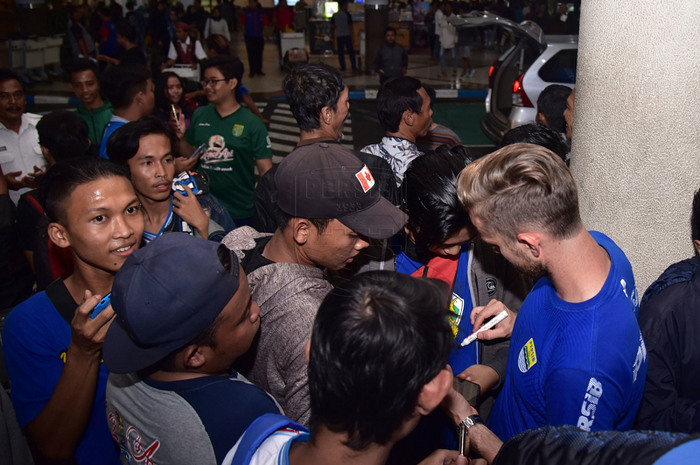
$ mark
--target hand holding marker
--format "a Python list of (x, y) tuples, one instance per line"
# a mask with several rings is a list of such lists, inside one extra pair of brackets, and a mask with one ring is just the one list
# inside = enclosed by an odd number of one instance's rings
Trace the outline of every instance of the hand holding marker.
[(505, 310), (503, 310), (486, 323), (478, 330), (473, 333), (463, 340), (459, 347), (463, 347), (470, 344), (476, 340), (478, 333), (493, 328), (497, 324), (502, 321), (508, 316), (508, 312)]

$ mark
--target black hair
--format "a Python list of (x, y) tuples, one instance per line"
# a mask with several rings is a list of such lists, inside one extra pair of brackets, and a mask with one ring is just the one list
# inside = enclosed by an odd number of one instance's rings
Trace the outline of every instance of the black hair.
[(135, 29), (129, 24), (124, 22), (118, 27), (117, 31), (119, 35), (123, 37), (131, 43), (135, 43), (137, 35)]
[(149, 135), (162, 135), (168, 139), (170, 144), (171, 153), (175, 154), (177, 145), (177, 138), (172, 128), (155, 117), (149, 116), (136, 121), (124, 124), (112, 133), (107, 142), (106, 149), (109, 159), (121, 164), (127, 164), (128, 160), (135, 156), (139, 149), (141, 139)]
[(457, 146), (451, 149), (444, 145), (415, 159), (405, 174), (404, 184), (406, 188), (405, 211), (409, 217), (407, 227), (412, 234), (418, 256), (421, 261), (427, 261), (432, 254), (429, 249), (440, 245), (453, 235), (472, 225), (468, 212), (463, 208), (457, 194), (456, 179), (460, 172), (474, 160), (465, 146)]
[(55, 111), (42, 117), (36, 126), (40, 144), (48, 150), (53, 158), (58, 163), (86, 155), (89, 148), (89, 130), (86, 122), (74, 113), (69, 111)]
[(21, 85), (22, 91), (26, 94), (25, 84), (20, 80), (18, 75), (10, 69), (6, 68), (0, 68), (0, 83), (9, 80), (15, 80)]
[(700, 240), (700, 188), (694, 195), (692, 207), (691, 222), (691, 232), (693, 241)]
[(123, 109), (127, 108), (132, 104), (134, 99), (139, 92), (147, 92), (148, 88), (148, 81), (151, 77), (150, 73), (147, 67), (143, 65), (133, 64), (125, 64), (108, 68), (100, 79), (100, 86), (103, 93), (115, 109)]
[(105, 6), (106, 7), (99, 8), (99, 10), (98, 10), (101, 15), (111, 19), (112, 16), (109, 8)]
[(377, 110), (378, 118), (385, 131), (392, 133), (398, 132), (404, 112), (408, 110), (420, 114), (423, 102), (422, 98), (418, 91), (422, 86), (421, 82), (417, 79), (412, 77), (404, 76), (391, 79), (385, 82), (379, 90), (377, 98)]
[(567, 100), (573, 89), (562, 85), (554, 84), (546, 87), (539, 96), (537, 102), (537, 112), (543, 114), (546, 119), (548, 127), (556, 131), (562, 133), (566, 132), (566, 122), (564, 116), (564, 112), (567, 106)]
[(219, 34), (211, 34), (206, 40), (206, 44), (209, 49), (214, 50), (217, 54), (217, 56), (226, 55), (230, 55), (230, 44), (229, 40), (225, 37)]
[(528, 143), (541, 146), (547, 148), (566, 162), (568, 157), (569, 149), (568, 145), (559, 133), (546, 126), (538, 124), (527, 124), (510, 130), (504, 136), (501, 141), (501, 147), (518, 143)]
[(202, 74), (208, 69), (211, 68), (217, 68), (221, 73), (224, 79), (229, 80), (235, 77), (239, 85), (240, 84), (244, 70), (243, 65), (239, 59), (228, 55), (220, 55), (205, 61), (202, 68)]
[[(278, 227), (280, 231), (284, 231), (288, 227), (289, 223), (294, 217), (285, 213), (280, 209), (276, 207), (275, 210), (277, 218), (278, 223)], [(332, 220), (332, 219), (307, 218), (308, 221), (317, 229), (319, 234), (322, 234), (326, 229)]]
[(170, 105), (171, 105), (166, 96), (167, 84), (169, 79), (173, 77), (178, 79), (183, 89), (180, 100), (177, 102), (180, 107), (183, 108), (185, 104), (185, 87), (181, 77), (173, 72), (164, 72), (159, 75), (155, 88), (155, 107), (166, 114), (170, 115), (171, 110)]
[(40, 202), (50, 220), (66, 226), (67, 220), (66, 215), (70, 196), (77, 187), (100, 179), (118, 176), (122, 176), (129, 180), (129, 172), (127, 168), (111, 161), (96, 157), (79, 157), (55, 165), (49, 169), (43, 179), (39, 189), (39, 196)]
[(305, 132), (320, 128), (320, 116), (322, 108), (328, 107), (335, 111), (342, 91), (345, 89), (346, 85), (342, 76), (337, 69), (329, 65), (321, 63), (312, 63), (295, 67), (284, 79), (282, 85), (287, 101), (300, 129)]
[(395, 33), (396, 35), (396, 29), (393, 27), (389, 26), (387, 27), (386, 27), (384, 31), (384, 35), (386, 35), (386, 33), (391, 31)]
[(99, 77), (99, 73), (97, 64), (93, 61), (89, 59), (85, 58), (75, 58), (70, 67), (71, 74), (88, 70), (93, 71), (96, 77)]
[(135, 2), (132, 0), (130, 0), (126, 2), (126, 9), (130, 11), (131, 10), (135, 7)]
[(325, 297), (315, 318), (311, 340), (308, 373), (310, 397), (312, 442), (321, 425), (333, 432), (348, 434), (347, 446), (355, 450), (362, 450), (372, 443), (382, 445), (387, 444), (404, 421), (413, 413), (421, 390), (445, 368), (453, 342), (453, 337), (448, 320), (447, 304), (450, 288), (442, 281), (424, 278), (416, 278), (390, 271), (375, 271), (360, 274), (334, 288)]
[(437, 98), (436, 92), (434, 88), (430, 86), (424, 85), (423, 86), (430, 99), (430, 108), (432, 109), (435, 102), (436, 102)]

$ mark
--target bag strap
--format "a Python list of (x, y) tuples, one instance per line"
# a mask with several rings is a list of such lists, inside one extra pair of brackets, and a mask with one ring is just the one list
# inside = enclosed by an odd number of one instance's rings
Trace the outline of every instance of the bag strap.
[(253, 455), (262, 442), (279, 429), (287, 427), (303, 432), (308, 432), (308, 429), (292, 421), (283, 415), (268, 413), (256, 419), (248, 428), (239, 441), (236, 452), (232, 460), (231, 465), (247, 465), (250, 461)]
[(78, 306), (63, 282), (63, 279), (58, 279), (51, 283), (45, 290), (47, 296), (61, 316), (70, 326), (76, 310)]
[(39, 201), (35, 196), (31, 195), (32, 194), (31, 192), (24, 196), (24, 197), (35, 210), (42, 215), (45, 215), (45, 212)]

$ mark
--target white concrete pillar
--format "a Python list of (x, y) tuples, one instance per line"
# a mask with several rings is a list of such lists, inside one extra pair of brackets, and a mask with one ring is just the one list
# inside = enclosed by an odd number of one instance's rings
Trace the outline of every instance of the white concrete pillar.
[(693, 255), (689, 221), (693, 194), (700, 186), (700, 28), (698, 24), (700, 5), (697, 0), (583, 0), (581, 17), (571, 169), (578, 184), (582, 217), (587, 228), (601, 231), (610, 236), (625, 251), (633, 266), (640, 296), (669, 264)]

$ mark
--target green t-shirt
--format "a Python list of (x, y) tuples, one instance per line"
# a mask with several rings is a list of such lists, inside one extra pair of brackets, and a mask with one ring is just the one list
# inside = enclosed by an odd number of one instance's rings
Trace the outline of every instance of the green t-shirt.
[(110, 120), (113, 114), (113, 108), (111, 103), (105, 100), (103, 105), (98, 108), (90, 110), (85, 108), (82, 102), (79, 103), (77, 108), (76, 113), (79, 116), (87, 123), (89, 131), (89, 138), (93, 147), (99, 147), (101, 143), (102, 137), (106, 126)]
[(199, 168), (206, 171), (210, 180), (210, 191), (222, 204), (227, 209), (234, 220), (251, 217), (254, 213), (254, 191), (255, 181), (254, 172), (255, 160), (272, 158), (271, 144), (265, 125), (261, 120), (246, 108), (241, 107), (232, 114), (222, 118), (216, 110), (215, 104), (198, 108), (193, 114), (186, 135), (187, 142), (196, 148), (205, 143), (208, 147), (200, 157)]

